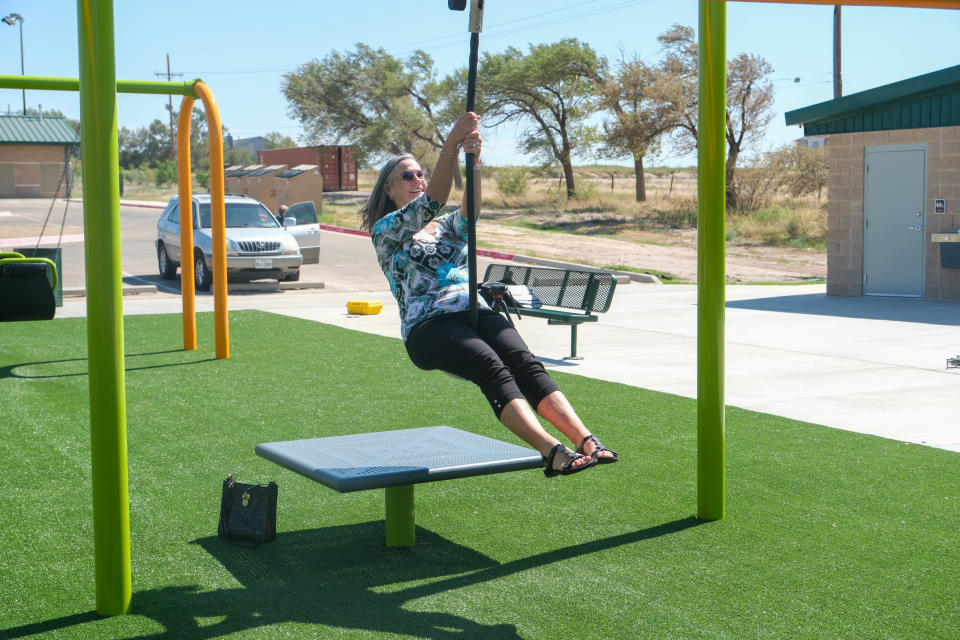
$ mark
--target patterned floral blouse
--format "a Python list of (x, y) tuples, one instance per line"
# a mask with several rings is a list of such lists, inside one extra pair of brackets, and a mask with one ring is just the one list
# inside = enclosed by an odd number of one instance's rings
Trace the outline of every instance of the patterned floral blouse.
[[(416, 324), (428, 318), (469, 309), (469, 286), (467, 224), (465, 217), (458, 210), (436, 218), (438, 225), (434, 232), (425, 231), (424, 227), (436, 217), (443, 205), (429, 197), (424, 193), (401, 209), (386, 215), (373, 226), (371, 235), (379, 263), (398, 303), (401, 320), (401, 332), (404, 342)], [(490, 309), (483, 299), (478, 297), (478, 308)]]

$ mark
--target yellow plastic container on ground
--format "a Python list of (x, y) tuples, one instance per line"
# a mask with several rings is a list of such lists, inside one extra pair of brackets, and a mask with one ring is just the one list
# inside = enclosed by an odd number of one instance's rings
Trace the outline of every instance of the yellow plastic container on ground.
[(382, 303), (378, 301), (348, 301), (346, 306), (349, 314), (362, 315), (371, 315), (380, 313), (382, 307)]

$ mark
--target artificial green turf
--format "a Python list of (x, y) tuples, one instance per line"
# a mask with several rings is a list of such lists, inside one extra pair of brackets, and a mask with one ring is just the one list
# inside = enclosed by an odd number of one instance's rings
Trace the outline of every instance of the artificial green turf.
[[(556, 378), (584, 419), (624, 461), (552, 481), (533, 470), (417, 486), (417, 546), (411, 550), (383, 548), (383, 492), (339, 494), (254, 456), (255, 443), (444, 424), (518, 443), (496, 420), (473, 386), (414, 368), (399, 341), (259, 312), (231, 314), (231, 359), (214, 360), (211, 315), (199, 316), (200, 351), (182, 352), (178, 316), (130, 316), (125, 323), (133, 603), (130, 615), (105, 618), (95, 616), (85, 319), (0, 324), (0, 398), (5, 434), (0, 440), (0, 638), (37, 635), (60, 638), (556, 638), (948, 638), (960, 629), (958, 561), (960, 454), (727, 408), (727, 517), (714, 523), (695, 520), (696, 406), (689, 399), (558, 373)], [(221, 482), (233, 470), (244, 480), (276, 479), (280, 486), (277, 541), (254, 551), (233, 547), (216, 538)]]

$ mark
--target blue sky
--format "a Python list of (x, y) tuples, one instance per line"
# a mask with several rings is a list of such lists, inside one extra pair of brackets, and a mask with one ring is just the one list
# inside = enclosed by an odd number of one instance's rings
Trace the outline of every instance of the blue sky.
[[(118, 78), (147, 80), (166, 70), (166, 54), (170, 54), (172, 71), (187, 79), (202, 77), (214, 91), (225, 125), (235, 137), (249, 137), (277, 131), (296, 139), (301, 129), (291, 118), (280, 90), (281, 76), (308, 61), (364, 42), (402, 58), (420, 47), (433, 56), (442, 75), (468, 63), (467, 13), (449, 11), (444, 0), (400, 1), (289, 0), (272, 6), (265, 2), (207, 0), (150, 2), (114, 0)], [(622, 51), (653, 62), (660, 55), (655, 37), (675, 23), (697, 27), (696, 0), (487, 0), (480, 52), (576, 37), (612, 60)], [(800, 129), (783, 125), (783, 112), (832, 99), (832, 7), (731, 2), (727, 5), (729, 57), (743, 51), (763, 56), (772, 66), (777, 110), (764, 144), (776, 147), (800, 136)], [(960, 32), (960, 11), (863, 7), (843, 7), (843, 90), (847, 94), (959, 64), (955, 40)], [(77, 77), (76, 0), (0, 0), (0, 15), (22, 14), (25, 69), (27, 75)], [(165, 96), (118, 96), (118, 124), (134, 129), (157, 118), (168, 121)], [(510, 123), (484, 133), (486, 160), (495, 164), (524, 163), (515, 151), (515, 127)], [(0, 23), (0, 75), (20, 73), (19, 29)], [(27, 91), (27, 105), (59, 109), (70, 117), (79, 118), (78, 97), (70, 93)], [(21, 91), (0, 90), (0, 111), (21, 109)], [(667, 151), (658, 160), (666, 165), (691, 162)]]

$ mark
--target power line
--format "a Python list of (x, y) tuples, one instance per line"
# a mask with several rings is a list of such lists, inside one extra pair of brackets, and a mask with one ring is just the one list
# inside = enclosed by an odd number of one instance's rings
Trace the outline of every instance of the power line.
[[(595, 16), (640, 4), (645, 4), (653, 0), (621, 0), (615, 4), (604, 7), (598, 7), (545, 21), (533, 25), (525, 24), (544, 15), (555, 15), (571, 8), (584, 6), (602, 0), (590, 0), (586, 3), (581, 2), (570, 5), (548, 12), (543, 12), (484, 29), (484, 40), (501, 38), (531, 30), (533, 26), (540, 28), (552, 26)], [(406, 52), (411, 52), (418, 49), (431, 50), (462, 44), (462, 34), (457, 34), (406, 45), (400, 45), (391, 49), (393, 53)]]
[[(561, 24), (610, 12), (636, 5), (649, 3), (654, 0), (618, 0), (612, 5), (596, 7), (564, 16), (559, 14), (574, 9), (578, 9), (606, 0), (587, 0), (568, 4), (559, 8), (522, 17), (492, 26), (488, 23), (484, 32), (485, 39), (502, 38), (529, 30), (534, 27), (539, 28)], [(462, 45), (463, 38), (461, 32), (428, 40), (391, 47), (389, 51), (396, 54), (412, 52), (419, 49), (430, 50)], [(217, 70), (187, 70), (186, 73), (199, 76), (222, 75), (250, 75), (292, 71), (299, 67), (302, 63), (289, 64), (257, 68)], [(530, 24), (539, 18), (547, 16), (558, 16), (546, 21)], [(338, 25), (340, 26), (364, 21), (358, 20)]]
[(241, 75), (267, 73), (274, 73), (280, 71), (289, 71), (297, 68), (300, 64), (289, 64), (278, 66), (238, 70), (240, 69), (213, 71), (186, 70), (185, 73), (198, 76), (221, 75)]

